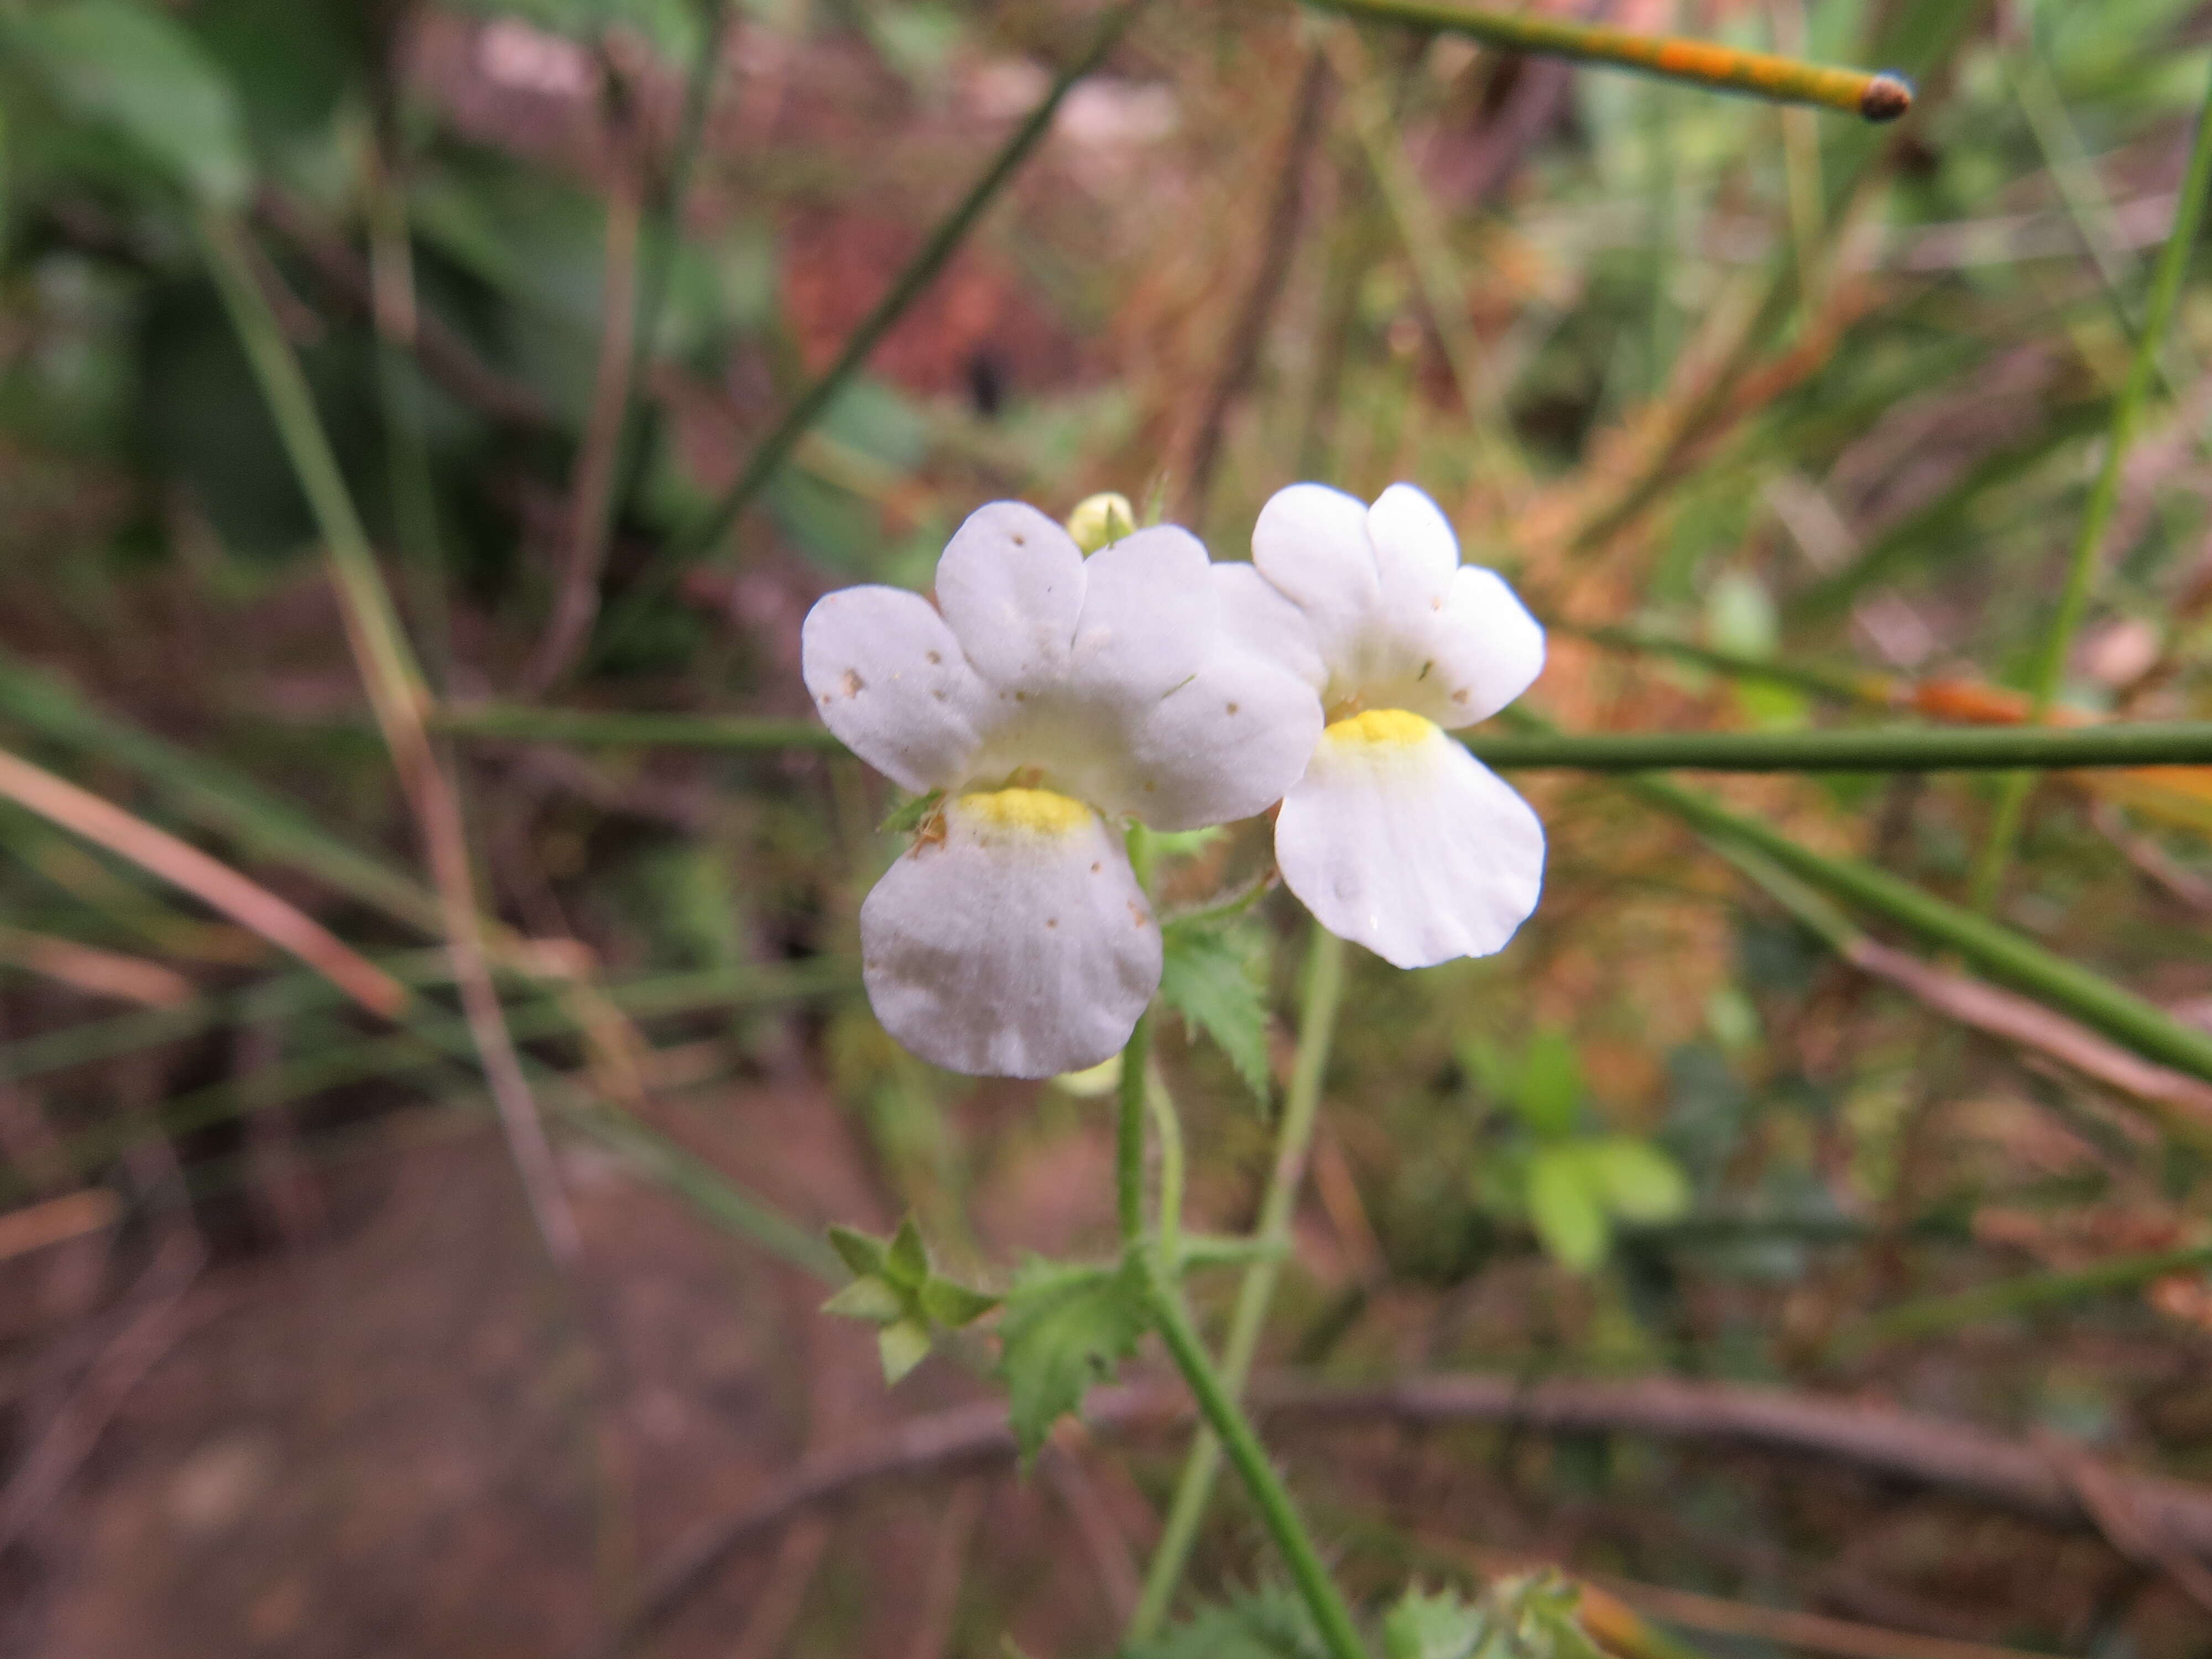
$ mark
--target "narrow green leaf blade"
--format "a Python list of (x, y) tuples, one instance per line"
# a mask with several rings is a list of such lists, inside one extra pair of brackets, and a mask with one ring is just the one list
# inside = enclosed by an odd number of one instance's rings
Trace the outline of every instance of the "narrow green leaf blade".
[(187, 29), (157, 6), (125, 0), (70, 0), (68, 4), (30, 9), (9, 21), (1, 39), (33, 64), (64, 106), (77, 118), (106, 126), (129, 140), (134, 149), (174, 183), (210, 203), (234, 208), (246, 201), (254, 172), (236, 99), (217, 65)]

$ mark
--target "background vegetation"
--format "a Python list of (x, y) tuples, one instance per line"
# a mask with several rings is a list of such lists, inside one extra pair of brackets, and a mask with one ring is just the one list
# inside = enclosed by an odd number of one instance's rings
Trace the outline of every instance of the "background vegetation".
[[(2088, 759), (2100, 725), (2208, 717), (2212, 290), (2184, 239), (2167, 328), (2151, 274), (2183, 204), (2212, 20), (2194, 0), (1622, 0), (1573, 15), (1912, 73), (1919, 102), (1895, 127), (1479, 48), (1462, 37), (1269, 3), (720, 0), (26, 0), (0, 9), (0, 1642), (21, 1653), (547, 1653), (648, 1640), (669, 1655), (1106, 1653), (1121, 1639), (1185, 1443), (1150, 1350), (1018, 1480), (980, 1336), (885, 1392), (870, 1333), (816, 1312), (842, 1277), (821, 1230), (916, 1218), (940, 1264), (1002, 1285), (1021, 1252), (1103, 1250), (1113, 1240), (1110, 1102), (930, 1073), (876, 1030), (853, 969), (857, 898), (896, 847), (882, 782), (813, 736), (797, 668), (798, 623), (819, 592), (858, 579), (924, 586), (947, 532), (980, 501), (1125, 492), (1238, 557), (1261, 501), (1287, 481), (1422, 484), (1554, 629), (1531, 708), (1573, 740), (1510, 732), (1553, 846), (1544, 904), (1502, 957), (1405, 976), (1355, 952), (1258, 1384), (1273, 1442), (1347, 1591), (1378, 1606), (1412, 1580), (1473, 1590), (1539, 1561), (1584, 1580), (1583, 1625), (1624, 1659), (1741, 1649), (1929, 1659), (1991, 1649), (2166, 1659), (2212, 1644), (2212, 766), (2063, 772), (1931, 769), (1941, 745), (2054, 713)], [(1258, 1218), (1299, 1027), (1304, 919), (1272, 895), (1209, 969), (1227, 1010), (1161, 1046), (1191, 1141), (1190, 1226), (1237, 1234)], [(1226, 1489), (1209, 1510), (1164, 1653), (1281, 1653), (1306, 1641), (1253, 1513)], [(1626, 759), (1750, 769), (1665, 783), (1583, 741), (1609, 731), (1690, 735)], [(1261, 842), (1231, 837), (1187, 860), (1192, 895), (1260, 866)], [(1236, 1294), (1233, 1266), (1193, 1281), (1211, 1332)], [(1515, 1604), (1529, 1642), (1562, 1643), (1541, 1596)], [(2136, 758), (2212, 760), (2200, 728)], [(2136, 362), (2142, 419), (2112, 447)]]

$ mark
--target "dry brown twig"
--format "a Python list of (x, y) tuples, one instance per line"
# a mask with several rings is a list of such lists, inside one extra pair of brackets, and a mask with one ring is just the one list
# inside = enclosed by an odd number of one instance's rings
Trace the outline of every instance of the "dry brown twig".
[(137, 866), (194, 896), (256, 935), (296, 957), (366, 1009), (386, 1019), (398, 1018), (411, 1000), (407, 988), (295, 907), (204, 852), (103, 799), (11, 754), (0, 750), (0, 795)]
[(0, 925), (0, 962), (6, 962), (90, 994), (137, 1003), (148, 1007), (170, 1007), (188, 1000), (197, 989), (188, 977), (165, 965), (145, 958), (82, 944), (77, 941)]
[[(1413, 1426), (1482, 1424), (1556, 1432), (1642, 1434), (1665, 1440), (1732, 1445), (1807, 1458), (1953, 1493), (2051, 1526), (2101, 1530), (2081, 1486), (2084, 1468), (2125, 1506), (2145, 1544), (2179, 1559), (2212, 1559), (2212, 1491), (2157, 1476), (2127, 1474), (2089, 1458), (2063, 1470), (2045, 1447), (2022, 1444), (1965, 1424), (1889, 1407), (1778, 1390), (1657, 1378), (1620, 1383), (1554, 1381), (1525, 1385), (1510, 1379), (1453, 1375), (1346, 1388), (1285, 1376), (1261, 1380), (1251, 1391), (1256, 1408), (1272, 1420), (1316, 1425), (1395, 1422)], [(671, 1555), (612, 1633), (589, 1652), (604, 1659), (628, 1652), (708, 1583), (739, 1549), (884, 1480), (935, 1477), (1011, 1461), (1016, 1447), (1001, 1402), (988, 1401), (915, 1418), (870, 1439), (807, 1455), (781, 1480), (737, 1511), (702, 1523)], [(1187, 1420), (1191, 1406), (1181, 1390), (1163, 1382), (1095, 1389), (1085, 1407), (1089, 1431), (1103, 1439), (1167, 1428)]]
[(205, 1249), (193, 1234), (173, 1234), (141, 1279), (132, 1298), (137, 1309), (94, 1361), (80, 1386), (27, 1455), (0, 1494), (0, 1553), (26, 1535), (82, 1463), (128, 1396), (183, 1334), (185, 1297), (205, 1262)]
[(607, 198), (601, 334), (590, 407), (574, 467), (567, 526), (568, 542), (550, 621), (520, 676), (521, 690), (532, 696), (541, 695), (565, 675), (581, 654), (599, 608), (599, 587), (611, 530), (610, 519), (621, 465), (623, 434), (629, 414), (640, 270), (641, 206), (635, 189), (618, 185)]
[(1856, 937), (1840, 948), (1844, 959), (1860, 971), (1898, 988), (1949, 1019), (2058, 1061), (2084, 1077), (2186, 1119), (2203, 1130), (2212, 1131), (2212, 1085), (2148, 1061), (2030, 999), (1982, 981), (1952, 973), (1864, 937)]

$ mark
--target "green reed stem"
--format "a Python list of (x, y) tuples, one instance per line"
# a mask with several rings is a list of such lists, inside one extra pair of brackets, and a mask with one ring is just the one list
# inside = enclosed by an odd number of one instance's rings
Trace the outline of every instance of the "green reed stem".
[[(2041, 721), (2052, 704), (2082, 618), (2112, 518), (2118, 505), (2126, 456), (2136, 433), (2212, 186), (2212, 88), (2209, 88), (2199, 117), (2188, 167), (2177, 201), (2174, 226), (2155, 266), (2141, 330), (2120, 393), (2114, 402), (2106, 452), (2075, 544), (2057, 608), (2047, 629), (2031, 679), (2031, 721)], [(2007, 779), (1984, 845), (1972, 872), (1971, 894), (1973, 908), (1986, 913), (1993, 907), (2017, 842), (2033, 775), (2023, 770)]]
[[(2136, 723), (2065, 727), (1903, 726), (1784, 732), (1563, 732), (1465, 738), (1469, 751), (1497, 769), (1615, 771), (1683, 769), (1751, 772), (1976, 770), (2036, 767), (2058, 769), (2212, 764), (2212, 721)], [(842, 746), (827, 728), (803, 720), (554, 710), (492, 706), (464, 709), (441, 708), (429, 716), (430, 729), (459, 737), (589, 745), (693, 747), (744, 751), (789, 748), (836, 750)]]
[(1147, 1255), (1146, 1285), (1157, 1328), (1210, 1426), (1245, 1486), (1334, 1659), (1368, 1659), (1352, 1616), (1250, 1422), (1208, 1356), (1163, 1264)]
[(1633, 792), (1702, 832), (1755, 850), (1818, 890), (1875, 912), (1936, 945), (1955, 951), (1971, 963), (2147, 1056), (2202, 1079), (2212, 1081), (2212, 1036), (2183, 1024), (2109, 979), (2052, 952), (2026, 936), (1864, 863), (1816, 853), (1759, 820), (1738, 814), (1702, 794), (1647, 775), (1623, 781)]
[[(177, 1135), (349, 1085), (418, 1072), (471, 1052), (466, 1020), (447, 1016), (410, 1020), (400, 1032), (325, 1044), (300, 1057), (240, 1078), (220, 1082), (171, 1098), (151, 1122), (110, 1122), (73, 1138), (64, 1148), (72, 1167), (85, 1170), (120, 1152), (149, 1127)], [(633, 1018), (667, 1017), (705, 1010), (760, 1006), (852, 990), (854, 983), (849, 966), (834, 963), (774, 974), (721, 969), (656, 976), (609, 988), (606, 1000)], [(514, 1008), (507, 1015), (511, 1035), (519, 1042), (567, 1035), (582, 1029), (575, 1012), (560, 1000), (550, 998)], [(0, 1200), (15, 1188), (14, 1171), (0, 1169)]]
[(1493, 12), (1435, 0), (1309, 0), (1310, 4), (1352, 16), (1457, 33), (1502, 48), (1612, 65), (1717, 90), (1745, 94), (1778, 102), (1809, 105), (1855, 113), (1871, 122), (1893, 121), (1912, 107), (1913, 88), (1899, 75), (1823, 65), (1686, 38), (1644, 35), (1569, 21), (1549, 14)]
[[(1267, 1186), (1249, 1243), (1261, 1253), (1245, 1270), (1220, 1364), (1224, 1386), (1232, 1399), (1241, 1395), (1249, 1377), (1267, 1312), (1288, 1250), (1290, 1224), (1303, 1180), (1345, 986), (1346, 951), (1343, 941), (1313, 923), (1302, 995), (1297, 1047)], [(1224, 1443), (1213, 1428), (1200, 1426), (1190, 1448), (1127, 1634), (1130, 1643), (1146, 1641), (1160, 1630), (1188, 1563), (1218, 1474)]]
[(2202, 1244), (2160, 1252), (2112, 1258), (2081, 1269), (2023, 1275), (1948, 1296), (1914, 1300), (1875, 1313), (1844, 1328), (1834, 1345), (1842, 1354), (1853, 1354), (1888, 1343), (1910, 1340), (2002, 1316), (2067, 1304), (2116, 1291), (2132, 1290), (2166, 1276), (2203, 1267), (2212, 1261), (2212, 1245)]
[(426, 717), (430, 730), (457, 738), (559, 744), (575, 746), (643, 747), (665, 746), (745, 750), (805, 748), (841, 751), (842, 745), (827, 727), (810, 720), (569, 710), (495, 704), (461, 708), (442, 705)]
[(640, 573), (622, 604), (611, 614), (599, 645), (601, 653), (618, 641), (680, 568), (713, 551), (767, 485), (802, 437), (866, 361), (878, 343), (938, 275), (988, 208), (1049, 131), (1059, 106), (1073, 87), (1093, 70), (1119, 40), (1148, 0), (1122, 0), (1103, 17), (1082, 52), (1058, 74), (1045, 95), (849, 337), (830, 368), (803, 392), (753, 453), (738, 480), (693, 526), (675, 537)]

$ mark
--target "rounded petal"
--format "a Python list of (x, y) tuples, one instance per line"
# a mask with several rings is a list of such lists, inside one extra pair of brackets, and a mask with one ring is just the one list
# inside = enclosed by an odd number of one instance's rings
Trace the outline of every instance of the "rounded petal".
[(1355, 650), (1380, 601), (1377, 574), (1368, 532), (1368, 508), (1353, 496), (1322, 485), (1300, 483), (1277, 492), (1262, 507), (1253, 532), (1253, 562), (1263, 577), (1306, 614), (1322, 657), (1332, 667)]
[(1327, 680), (1327, 672), (1312, 628), (1302, 611), (1282, 594), (1251, 563), (1225, 562), (1211, 566), (1223, 634), (1231, 643), (1256, 656), (1278, 663), (1318, 691)]
[(1446, 709), (1437, 718), (1449, 730), (1485, 720), (1513, 702), (1534, 681), (1545, 665), (1546, 641), (1542, 627), (1500, 576), (1482, 567), (1463, 566), (1454, 571), (1435, 629), (1437, 673)]
[(1254, 816), (1281, 799), (1304, 771), (1323, 728), (1320, 700), (1310, 684), (1277, 662), (1224, 643), (1197, 673), (1158, 705), (1129, 735), (1133, 792), (1131, 799), (1113, 805), (1156, 828), (1172, 830), (1198, 828)]
[(1502, 948), (1535, 906), (1541, 884), (1545, 842), (1540, 822), (1523, 799), (1431, 722), (1395, 709), (1370, 712), (1328, 727), (1301, 781), (1286, 795), (1276, 824), (1275, 856), (1286, 884), (1325, 927), (1403, 969), (1428, 966), (1459, 957), (1487, 955)]
[(879, 1022), (898, 1042), (929, 1062), (964, 1073), (1040, 1078), (1095, 1066), (1123, 1047), (1159, 982), (1163, 961), (1159, 933), (1117, 836), (1089, 808), (1046, 790), (1010, 789), (955, 797), (864, 900), (860, 918), (865, 985)]
[(983, 690), (943, 617), (918, 594), (885, 586), (866, 585), (830, 593), (812, 606), (802, 628), (802, 674), (830, 729), (861, 758), (908, 790), (921, 792), (954, 781), (976, 746)]
[(1366, 526), (1385, 602), (1390, 605), (1422, 604), (1443, 596), (1461, 560), (1458, 539), (1445, 515), (1431, 497), (1413, 484), (1401, 483), (1390, 485), (1368, 510)]
[(1083, 691), (1114, 701), (1139, 703), (1156, 702), (1196, 672), (1216, 632), (1218, 604), (1206, 550), (1194, 536), (1177, 526), (1160, 526), (1137, 531), (1094, 554), (1085, 562), (1084, 598), (1070, 653), (1070, 680)]
[(1064, 529), (1036, 508), (1013, 501), (988, 503), (969, 516), (948, 544), (938, 564), (935, 592), (944, 617), (975, 670), (988, 682), (1007, 688), (1057, 681), (1064, 676), (1085, 594), (1085, 575), (1082, 554)]

